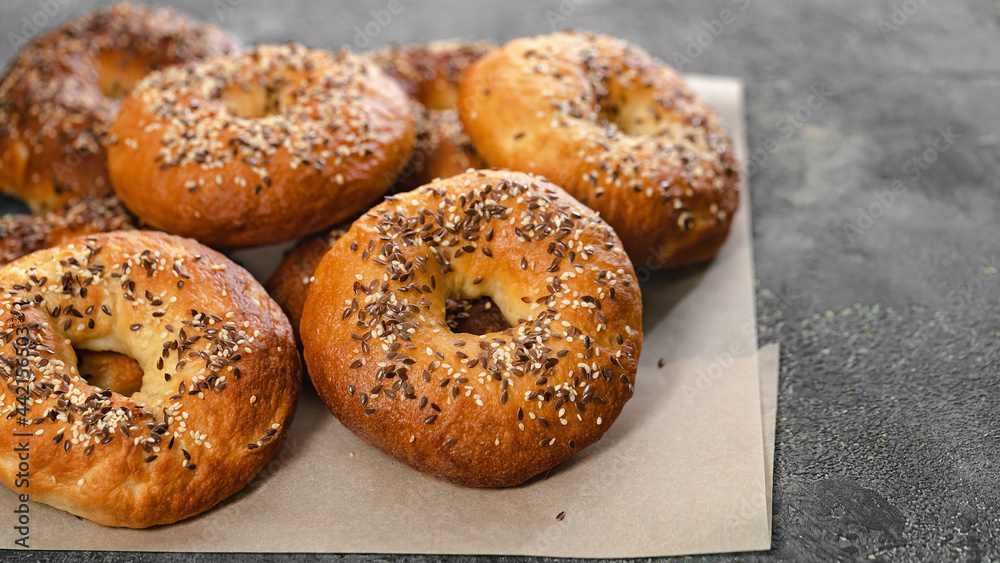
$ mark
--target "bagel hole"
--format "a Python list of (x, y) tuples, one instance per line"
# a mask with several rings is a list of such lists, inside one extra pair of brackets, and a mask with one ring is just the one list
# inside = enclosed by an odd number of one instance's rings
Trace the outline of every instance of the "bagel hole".
[(456, 296), (446, 299), (446, 322), (453, 332), (480, 335), (503, 331), (512, 327), (506, 318), (490, 297), (486, 296), (470, 299)]
[(272, 83), (245, 84), (228, 88), (222, 95), (221, 100), (236, 116), (248, 119), (258, 119), (280, 113), (282, 93), (288, 84), (284, 81)]
[(112, 100), (121, 100), (133, 89), (133, 87), (151, 70), (134, 58), (126, 58), (112, 53), (102, 52), (97, 55), (95, 69), (97, 86), (105, 97)]
[(127, 355), (109, 351), (76, 350), (78, 362), (78, 372), (89, 384), (102, 389), (109, 389), (114, 392), (126, 396), (131, 396), (142, 388), (143, 371), (139, 363)]
[(659, 112), (650, 109), (650, 104), (641, 103), (637, 100), (628, 100), (623, 98), (616, 100), (602, 100), (600, 104), (599, 118), (605, 128), (619, 131), (626, 135), (653, 135), (660, 131), (662, 125)]

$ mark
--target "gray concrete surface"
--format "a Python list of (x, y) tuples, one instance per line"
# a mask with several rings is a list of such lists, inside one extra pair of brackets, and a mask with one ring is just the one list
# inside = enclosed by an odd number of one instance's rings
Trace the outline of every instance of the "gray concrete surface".
[[(627, 38), (687, 72), (734, 75), (746, 80), (759, 317), (762, 343), (781, 342), (783, 355), (777, 429), (773, 547), (772, 552), (714, 556), (709, 560), (792, 561), (861, 560), (1000, 560), (1000, 427), (1000, 169), (1000, 5), (991, 0), (809, 1), (715, 0), (706, 2), (582, 0), (485, 2), (477, 1), (400, 0), (404, 10), (383, 25), (371, 14), (389, 2), (192, 0), (178, 3), (183, 10), (228, 29), (247, 43), (296, 40), (311, 46), (369, 48), (386, 44), (454, 37), (503, 39), (567, 28), (595, 29)], [(253, 555), (87, 554), (3, 552), (0, 557), (13, 561), (340, 561), (332, 555), (262, 556)], [(38, 0), (7, 0), (0, 7), (0, 65), (13, 55), (9, 33), (21, 33), (23, 18), (46, 14)], [(50, 25), (93, 8), (94, 1), (63, 0)], [(351, 561), (426, 561), (425, 557), (346, 556)]]

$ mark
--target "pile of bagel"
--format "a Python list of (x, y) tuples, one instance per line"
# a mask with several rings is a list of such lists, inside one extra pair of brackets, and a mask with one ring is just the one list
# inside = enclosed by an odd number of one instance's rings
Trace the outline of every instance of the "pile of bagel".
[[(0, 482), (17, 491), (16, 436), (31, 436), (31, 498), (105, 525), (140, 528), (174, 522), (201, 513), (242, 488), (277, 453), (292, 423), (304, 374), (339, 422), (366, 442), (414, 468), (458, 484), (481, 487), (516, 486), (552, 468), (597, 440), (610, 428), (633, 393), (642, 340), (641, 294), (635, 270), (671, 268), (709, 260), (724, 243), (738, 203), (739, 167), (720, 119), (671, 68), (626, 41), (594, 33), (566, 32), (496, 44), (484, 41), (442, 41), (357, 54), (288, 44), (242, 46), (219, 29), (166, 10), (119, 4), (78, 18), (34, 40), (8, 66), (0, 83), (0, 190), (28, 205), (33, 214), (0, 217), (0, 373), (7, 387), (0, 399)], [(224, 252), (298, 240), (264, 287)]]

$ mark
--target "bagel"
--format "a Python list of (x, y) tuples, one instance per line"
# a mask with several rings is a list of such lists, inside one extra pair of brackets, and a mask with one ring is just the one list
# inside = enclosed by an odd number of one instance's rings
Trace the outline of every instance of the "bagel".
[(655, 269), (685, 265), (710, 259), (725, 241), (739, 200), (738, 185), (740, 176), (732, 146), (716, 113), (692, 92), (676, 72), (641, 49), (622, 40), (592, 33), (567, 32), (512, 41), (480, 59), (466, 73), (460, 87), (459, 113), (465, 129), (477, 149), (491, 165), (544, 175), (600, 214), (616, 230), (634, 264)]
[(84, 196), (104, 196), (112, 193), (107, 175), (104, 139), (122, 97), (143, 76), (152, 70), (236, 50), (235, 42), (215, 26), (198, 23), (175, 11), (121, 4), (101, 9), (68, 22), (61, 28), (38, 37), (15, 58), (0, 81), (0, 191), (21, 199), (37, 214)]
[(136, 224), (134, 219), (113, 195), (102, 198), (84, 197), (56, 208), (41, 216), (23, 215), (7, 215), (0, 217), (0, 265), (4, 265), (22, 256), (47, 247), (54, 246), (74, 237), (108, 231), (134, 229)]
[[(163, 233), (136, 231), (95, 234), (28, 255), (0, 268), (0, 370), (9, 390), (0, 400), (0, 481), (16, 491), (18, 443), (30, 441), (30, 498), (108, 526), (139, 528), (174, 522), (205, 511), (243, 487), (276, 454), (291, 424), (301, 383), (301, 365), (287, 319), (251, 275), (224, 256), (196, 242)], [(134, 360), (143, 374), (138, 391), (132, 374), (103, 380), (123, 388), (99, 388), (82, 378), (74, 349), (115, 352)]]
[(475, 60), (496, 48), (496, 44), (486, 41), (448, 40), (402, 46), (391, 46), (366, 54), (370, 59), (399, 83), (414, 102), (413, 111), (416, 127), (415, 146), (407, 165), (401, 172), (392, 189), (394, 193), (412, 190), (437, 178), (447, 178), (461, 173), (471, 168), (486, 168), (486, 163), (476, 151), (462, 128), (456, 109), (459, 82), (465, 71)]
[[(595, 213), (543, 178), (511, 171), (473, 171), (395, 196), (364, 214), (326, 253), (309, 286), (300, 331), (309, 375), (320, 396), (344, 426), (381, 451), (424, 472), (464, 485), (493, 487), (516, 485), (553, 467), (599, 439), (613, 423), (632, 394), (641, 343), (641, 295), (634, 271), (615, 232)], [(511, 328), (479, 334), (452, 332), (447, 321), (448, 298), (491, 298)]]
[(111, 128), (108, 146), (108, 167), (115, 191), (130, 210), (154, 228), (194, 238), (212, 246), (231, 248), (277, 243), (313, 234), (361, 213), (382, 196), (412, 150), (414, 131), (407, 99), (400, 87), (369, 61), (345, 51), (330, 53), (292, 44), (255, 46), (232, 56), (217, 57), (151, 74), (140, 82), (125, 101)]

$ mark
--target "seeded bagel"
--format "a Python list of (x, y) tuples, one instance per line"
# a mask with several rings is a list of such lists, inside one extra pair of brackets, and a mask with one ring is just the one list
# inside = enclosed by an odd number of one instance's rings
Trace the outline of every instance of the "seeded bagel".
[[(84, 237), (22, 257), (0, 269), (0, 374), (9, 391), (0, 396), (0, 482), (14, 490), (18, 471), (18, 443), (30, 441), (30, 498), (108, 526), (139, 528), (171, 523), (201, 513), (242, 488), (278, 451), (292, 421), (301, 384), (301, 364), (287, 319), (250, 274), (222, 255), (194, 241), (147, 231), (116, 232)], [(113, 353), (78, 365), (76, 350)], [(135, 367), (143, 374), (136, 391)]]
[(42, 213), (85, 196), (101, 197), (112, 193), (107, 174), (104, 141), (121, 99), (149, 71), (237, 50), (237, 43), (215, 26), (196, 22), (173, 10), (120, 4), (98, 9), (32, 41), (11, 63), (0, 83), (0, 190), (25, 201), (35, 213)]
[(382, 196), (412, 150), (414, 131), (407, 98), (400, 86), (369, 61), (346, 51), (332, 53), (293, 45), (259, 45), (232, 56), (219, 57), (149, 75), (126, 99), (110, 131), (108, 162), (112, 184), (125, 205), (142, 220), (157, 229), (194, 238), (212, 246), (231, 248), (277, 243), (317, 233), (364, 211)]
[[(641, 345), (641, 299), (633, 268), (615, 232), (591, 211), (556, 186), (539, 177), (508, 171), (473, 171), (389, 198), (357, 220), (323, 257), (307, 295), (300, 330), (308, 372), (320, 396), (342, 424), (368, 443), (420, 470), (460, 484), (488, 487), (513, 486), (553, 467), (599, 439), (614, 422), (632, 393)], [(448, 299), (489, 297), (509, 323), (509, 328), (481, 334), (455, 333), (447, 322)]]
[(616, 230), (635, 265), (651, 268), (675, 267), (712, 258), (725, 240), (738, 203), (738, 168), (731, 144), (716, 113), (692, 91), (672, 68), (623, 40), (592, 33), (569, 32), (514, 40), (478, 60), (466, 73), (460, 86), (459, 111), (465, 130), (481, 155), (492, 165), (544, 175), (597, 212)]

